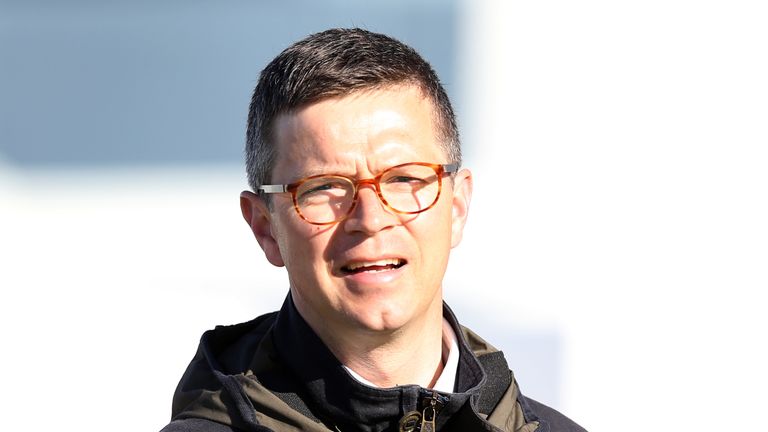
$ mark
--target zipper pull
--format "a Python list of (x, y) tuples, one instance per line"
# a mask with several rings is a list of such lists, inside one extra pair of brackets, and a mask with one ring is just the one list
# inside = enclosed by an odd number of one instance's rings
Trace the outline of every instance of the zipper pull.
[[(437, 412), (442, 406), (445, 400), (441, 400), (441, 396), (436, 392), (432, 391), (433, 392), (424, 399), (429, 402), (424, 408), (422, 412), (422, 418), (420, 432), (436, 432), (436, 425), (435, 423)], [(438, 406), (438, 402), (441, 402), (440, 406)]]
[(417, 411), (408, 412), (399, 422), (399, 432), (436, 432), (436, 418), (438, 413), (447, 402), (449, 398), (434, 391), (430, 391), (422, 389), (420, 397), (419, 407), (423, 407), (421, 412)]
[(424, 408), (422, 415), (422, 420), (420, 430), (420, 432), (435, 432), (436, 430), (435, 419), (436, 415), (435, 406), (436, 403), (434, 399), (431, 399), (431, 404)]
[(399, 432), (414, 432), (418, 430), (417, 428), (421, 419), (421, 414), (417, 411), (411, 411), (402, 418), (399, 423)]

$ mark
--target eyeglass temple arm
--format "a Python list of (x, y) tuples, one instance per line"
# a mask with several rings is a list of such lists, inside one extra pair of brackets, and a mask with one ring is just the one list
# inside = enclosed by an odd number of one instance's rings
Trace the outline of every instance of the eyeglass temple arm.
[(288, 192), (287, 187), (289, 185), (280, 184), (275, 185), (262, 185), (258, 187), (258, 192), (268, 194), (277, 193), (281, 193)]
[(454, 173), (458, 171), (459, 164), (457, 163), (452, 163), (450, 164), (446, 164), (442, 165), (444, 173)]

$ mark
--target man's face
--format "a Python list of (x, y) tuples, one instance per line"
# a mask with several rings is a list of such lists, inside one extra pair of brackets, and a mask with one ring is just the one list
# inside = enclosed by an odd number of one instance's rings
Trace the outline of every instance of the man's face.
[[(447, 176), (443, 179), (441, 196), (432, 209), (414, 215), (397, 214), (383, 205), (372, 186), (364, 185), (359, 189), (357, 205), (347, 219), (331, 225), (313, 225), (303, 220), (294, 209), (290, 194), (272, 195), (273, 203), (271, 210), (262, 205), (262, 227), (251, 225), (270, 262), (287, 267), (293, 299), (298, 309), (311, 325), (320, 323), (330, 329), (359, 328), (375, 331), (392, 331), (427, 317), (441, 314), (442, 300), (441, 284), (451, 248), (460, 242), (471, 193), (471, 179), (468, 170), (462, 170), (452, 182)], [(401, 86), (387, 89), (358, 92), (346, 97), (324, 100), (275, 119), (274, 136), (278, 155), (272, 175), (272, 184), (288, 184), (314, 174), (342, 174), (355, 179), (372, 178), (388, 167), (409, 162), (449, 163), (436, 138), (431, 102), (415, 87)]]

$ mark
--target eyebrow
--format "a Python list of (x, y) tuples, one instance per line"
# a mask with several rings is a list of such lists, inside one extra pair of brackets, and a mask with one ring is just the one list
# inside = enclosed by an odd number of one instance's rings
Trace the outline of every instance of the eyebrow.
[(296, 178), (293, 182), (309, 177), (319, 175), (337, 175), (349, 177), (354, 179), (354, 174), (350, 173), (345, 173), (339, 170), (330, 170), (321, 168), (319, 169), (311, 169), (306, 171), (302, 171)]
[(344, 173), (340, 170), (331, 168), (332, 169), (324, 168), (319, 169), (315, 169), (306, 171), (304, 177), (322, 174), (335, 175), (343, 175), (352, 176), (352, 173)]
[(344, 176), (353, 179), (356, 177), (352, 174), (345, 174), (338, 171), (330, 171), (323, 169), (309, 169), (311, 170), (304, 171), (297, 175), (291, 176), (292, 180), (281, 183), (272, 182), (268, 184), (261, 185), (260, 189), (264, 186), (287, 185), (295, 184), (300, 181), (309, 177), (322, 175), (326, 175), (333, 176), (331, 175)]

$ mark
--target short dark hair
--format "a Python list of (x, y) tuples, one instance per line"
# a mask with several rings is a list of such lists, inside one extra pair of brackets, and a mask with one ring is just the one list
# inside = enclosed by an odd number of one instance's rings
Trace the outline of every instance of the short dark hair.
[(269, 184), (277, 153), (272, 140), (273, 124), (278, 116), (327, 98), (345, 96), (357, 91), (375, 89), (398, 85), (414, 85), (431, 100), (435, 114), (436, 133), (450, 163), (461, 163), (461, 154), (458, 128), (450, 101), (434, 70), (414, 49), (391, 37), (357, 28), (347, 29), (332, 29), (311, 35), (287, 48), (268, 64), (261, 73), (250, 103), (246, 137), (246, 166), (249, 185), (255, 192), (261, 184)]

